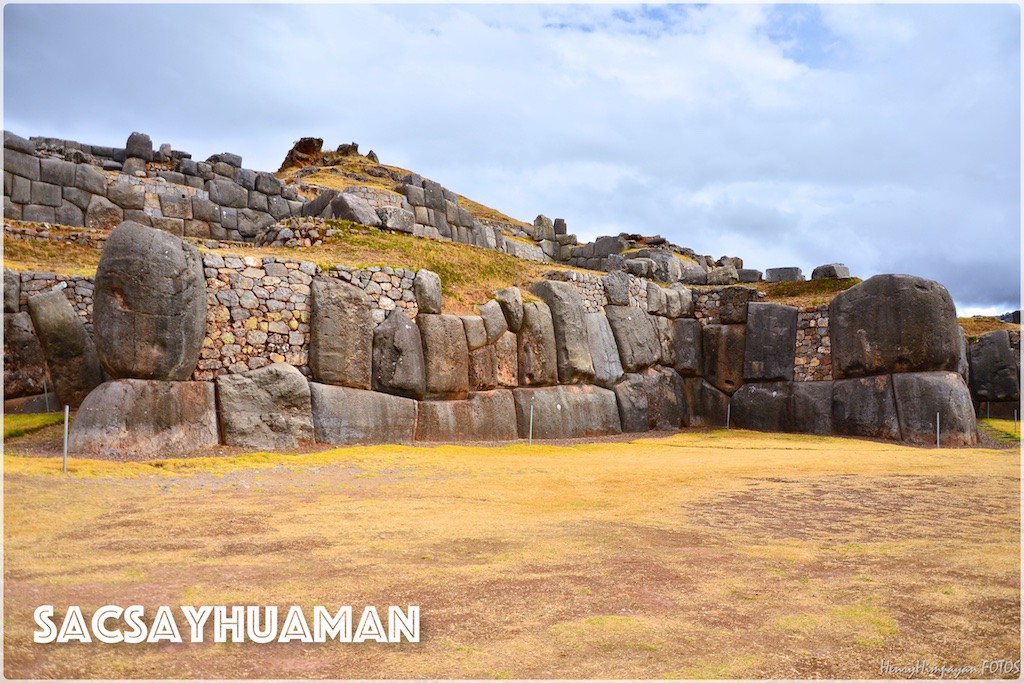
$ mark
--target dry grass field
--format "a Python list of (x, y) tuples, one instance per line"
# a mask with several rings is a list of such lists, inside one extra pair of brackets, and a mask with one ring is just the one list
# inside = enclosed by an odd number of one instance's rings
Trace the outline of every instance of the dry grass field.
[[(28, 455), (56, 450), (61, 427), (52, 425), (8, 442), (4, 458), (5, 673), (8, 677), (563, 678), (883, 677), (879, 664), (912, 665), (919, 660), (962, 667), (1020, 657), (1020, 477), (1018, 450), (936, 450), (849, 439), (718, 431), (573, 445), (346, 448), (294, 455), (265, 454), (127, 463), (71, 459), (68, 475), (60, 474), (59, 458)], [(80, 605), (88, 616), (99, 605), (304, 605), (420, 605), (423, 640), (417, 644), (33, 645), (33, 610), (40, 604)]]

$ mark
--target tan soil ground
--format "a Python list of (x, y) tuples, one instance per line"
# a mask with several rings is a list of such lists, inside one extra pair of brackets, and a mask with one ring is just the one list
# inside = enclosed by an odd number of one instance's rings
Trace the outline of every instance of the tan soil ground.
[[(49, 427), (8, 442), (5, 457), (5, 674), (9, 677), (565, 678), (880, 677), (880, 661), (980, 666), (984, 660), (1020, 658), (1019, 452), (1014, 449), (934, 450), (859, 440), (718, 430), (584, 444), (487, 447), (354, 447), (302, 454), (257, 454), (137, 463), (72, 460), (69, 475), (60, 475), (58, 458), (26, 455), (52, 451), (60, 428)], [(237, 604), (324, 605), (420, 605), (423, 613), (420, 644), (34, 645), (32, 611), (40, 604), (80, 605), (88, 616), (99, 605)]]

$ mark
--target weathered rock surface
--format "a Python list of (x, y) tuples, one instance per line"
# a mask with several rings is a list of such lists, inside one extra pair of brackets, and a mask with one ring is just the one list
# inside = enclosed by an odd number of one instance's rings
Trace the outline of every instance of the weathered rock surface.
[(636, 373), (624, 374), (622, 381), (612, 387), (616, 398), (622, 432), (628, 433), (648, 431), (649, 427), (649, 408), (646, 388), (643, 375)]
[(541, 388), (521, 388), (513, 390), (520, 438), (529, 437), (531, 402), (533, 405), (533, 439), (544, 439), (581, 438), (621, 433), (617, 403), (613, 391), (590, 385), (573, 385)]
[(97, 269), (94, 294), (94, 323), (96, 331), (96, 350), (103, 365), (110, 377), (164, 380), (188, 380), (195, 369), (206, 331), (207, 297), (202, 261), (197, 247), (165, 232), (126, 220), (109, 235)]
[(332, 216), (337, 219), (346, 220), (373, 227), (381, 226), (381, 220), (374, 208), (364, 199), (356, 195), (343, 192), (335, 197), (330, 204)]
[(812, 280), (823, 279), (843, 279), (851, 277), (848, 267), (841, 263), (833, 263), (818, 266), (813, 269), (811, 278)]
[(772, 303), (762, 303), (750, 302), (748, 306), (744, 369), (745, 380), (764, 381), (793, 381), (794, 375), (798, 311), (796, 307)]
[(317, 442), (341, 445), (363, 443), (408, 443), (415, 439), (418, 401), (412, 399), (376, 392), (311, 382), (310, 386), (314, 431)]
[(635, 307), (627, 306), (605, 306), (605, 312), (613, 333), (624, 372), (640, 372), (657, 362), (661, 354), (661, 348), (656, 327), (650, 315)]
[(712, 285), (731, 285), (737, 283), (739, 280), (737, 269), (730, 265), (710, 269), (707, 273), (707, 284)]
[(34, 330), (28, 313), (4, 313), (4, 388), (4, 398), (8, 399), (42, 394), (45, 390), (44, 385), (46, 370), (42, 348)]
[(694, 318), (684, 318), (672, 321), (673, 331), (675, 370), (682, 375), (702, 375), (703, 361), (702, 329), (700, 322)]
[(470, 393), (467, 400), (451, 401), (420, 401), (416, 433), (417, 441), (440, 442), (491, 441), (514, 440), (518, 438), (518, 431), (515, 404), (512, 390), (501, 390)]
[(496, 381), (498, 387), (518, 387), (518, 348), (517, 335), (507, 331), (495, 342)]
[(736, 286), (722, 289), (719, 294), (718, 318), (721, 324), (741, 324), (747, 321), (749, 303), (756, 300), (757, 293), (754, 288)]
[(612, 388), (622, 377), (623, 371), (616, 343), (609, 323), (604, 312), (584, 313), (584, 323), (587, 329), (587, 338), (595, 372), (594, 383), (605, 388)]
[(552, 318), (558, 373), (558, 381), (562, 384), (588, 384), (593, 382), (595, 372), (587, 335), (587, 330), (583, 317), (583, 303), (577, 288), (566, 282), (545, 280), (534, 286), (534, 293), (547, 304)]
[(898, 409), (900, 432), (902, 441), (919, 444), (934, 444), (936, 440), (936, 415), (939, 419), (940, 443), (946, 447), (975, 445), (977, 441), (977, 428), (973, 405), (969, 390), (957, 372), (896, 373), (892, 377), (894, 394)]
[(437, 274), (428, 270), (422, 269), (417, 272), (413, 285), (417, 306), (419, 313), (434, 314), (440, 314), (442, 310), (442, 290), (440, 278)]
[(740, 428), (762, 431), (785, 432), (792, 430), (791, 399), (792, 382), (765, 382), (753, 384), (743, 384), (731, 398), (731, 415), (733, 426)]
[(425, 395), (426, 382), (423, 349), (419, 327), (409, 319), (402, 309), (395, 308), (388, 316), (373, 332), (372, 357), (372, 387), (376, 391), (419, 399)]
[(214, 385), (210, 382), (175, 382), (155, 380), (119, 379), (98, 385), (83, 401), (71, 425), (69, 437), (69, 451), (75, 455), (106, 452), (134, 458), (147, 459), (188, 454), (218, 445), (218, 434)]
[(936, 282), (908, 275), (877, 275), (837, 295), (829, 306), (833, 372), (836, 379), (891, 373), (958, 369), (960, 334), (953, 302), (945, 287)]
[(28, 308), (33, 327), (39, 340), (56, 395), (62, 405), (68, 405), (73, 409), (78, 407), (89, 393), (102, 382), (102, 368), (92, 340), (87, 332), (81, 319), (75, 312), (62, 291), (53, 291), (29, 297)]
[(458, 316), (450, 315), (420, 313), (415, 319), (420, 329), (425, 367), (426, 389), (426, 398), (464, 399), (469, 391), (469, 352), (463, 322)]
[(463, 323), (469, 350), (473, 351), (482, 347), (487, 343), (487, 338), (485, 326), (481, 316), (476, 316), (464, 315), (460, 317)]
[(18, 273), (14, 271), (4, 268), (3, 292), (4, 296), (4, 313), (19, 313), (20, 287), (20, 278)]
[(969, 347), (970, 376), (970, 388), (977, 401), (1014, 401), (1020, 398), (1018, 370), (1017, 362), (1006, 330), (997, 330), (981, 336), (978, 341)]
[[(715, 428), (725, 428), (730, 416), (729, 410), (730, 396), (717, 388), (706, 380), (700, 380), (700, 414), (703, 425)], [(686, 378), (687, 384), (693, 379), (695, 385), (697, 378)]]
[(779, 268), (770, 268), (765, 271), (765, 278), (767, 282), (803, 281), (803, 277), (802, 270), (798, 267), (781, 267)]
[(500, 305), (496, 300), (492, 299), (480, 307), (480, 316), (483, 320), (486, 334), (486, 344), (494, 344), (508, 329), (508, 323), (502, 310)]
[(86, 210), (85, 221), (86, 227), (91, 229), (112, 230), (122, 222), (124, 215), (122, 209), (103, 196), (93, 195)]
[(834, 431), (839, 434), (896, 440), (900, 440), (900, 428), (892, 384), (891, 375), (878, 375), (870, 377), (838, 380), (833, 382), (832, 418)]
[(298, 447), (300, 441), (311, 441), (314, 437), (309, 383), (299, 370), (286, 363), (275, 363), (265, 367), (241, 373), (218, 375), (216, 379), (217, 414), (223, 442), (228, 445), (259, 449), (292, 449)]
[(311, 287), (311, 311), (309, 357), (309, 365), (313, 379), (319, 382), (362, 389), (371, 388), (372, 368), (373, 326), (371, 302), (363, 290), (335, 278), (320, 276), (313, 279)]
[(708, 325), (703, 328), (702, 335), (703, 366), (704, 376), (713, 386), (730, 395), (743, 384), (743, 371), (745, 351), (745, 325)]
[(492, 345), (486, 345), (469, 352), (469, 390), (474, 391), (487, 391), (495, 389), (497, 385), (496, 348)]
[(523, 318), (517, 337), (519, 382), (519, 386), (544, 386), (556, 384), (558, 380), (557, 354), (552, 316), (547, 305), (542, 302), (528, 302), (523, 305)]
[(609, 305), (629, 306), (629, 279), (627, 275), (624, 271), (614, 271), (605, 275), (601, 278), (607, 302)]
[(669, 367), (674, 367), (676, 363), (676, 357), (675, 328), (673, 324), (675, 321), (663, 316), (655, 316), (653, 320), (657, 329), (660, 346), (659, 364)]
[(521, 292), (516, 286), (500, 289), (495, 292), (495, 298), (498, 302), (506, 318), (508, 329), (512, 332), (518, 334), (523, 321), (523, 302)]
[(833, 383), (829, 381), (818, 381), (816, 382), (793, 382), (791, 389), (792, 428), (793, 432), (826, 435), (833, 433), (832, 413), (833, 391)]
[(654, 430), (676, 430), (689, 421), (689, 408), (682, 378), (670, 368), (654, 366), (641, 375), (647, 400), (648, 410), (648, 428)]

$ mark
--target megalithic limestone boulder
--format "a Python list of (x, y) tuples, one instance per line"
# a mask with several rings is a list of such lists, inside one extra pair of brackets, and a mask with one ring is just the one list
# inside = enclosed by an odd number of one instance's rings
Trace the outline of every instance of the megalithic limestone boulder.
[(28, 313), (4, 313), (4, 399), (36, 395), (44, 393), (44, 380), (46, 376), (46, 368), (42, 348), (34, 330)]
[(781, 432), (792, 431), (793, 424), (791, 406), (792, 382), (762, 382), (742, 385), (731, 398), (733, 427), (762, 431)]
[(494, 345), (486, 345), (469, 352), (469, 387), (471, 391), (482, 392), (493, 390), (497, 387), (497, 368), (496, 349)]
[(487, 344), (494, 344), (505, 332), (509, 330), (508, 323), (499, 303), (496, 300), (492, 299), (480, 307), (480, 315), (484, 324)]
[(702, 374), (703, 361), (702, 330), (700, 322), (694, 318), (682, 318), (672, 321), (673, 331), (675, 370), (682, 375), (696, 376)]
[(523, 320), (517, 335), (519, 382), (519, 386), (546, 386), (556, 384), (558, 380), (556, 347), (552, 317), (548, 306), (542, 302), (528, 302), (523, 304)]
[(628, 433), (648, 431), (649, 427), (649, 407), (643, 374), (630, 373), (622, 376), (622, 380), (613, 387), (616, 398), (622, 432)]
[(605, 307), (605, 313), (609, 321), (618, 349), (622, 366), (626, 372), (641, 372), (658, 361), (661, 354), (661, 347), (655, 325), (652, 321), (653, 317), (638, 308), (630, 306), (614, 306), (610, 305)]
[(529, 437), (531, 406), (533, 406), (533, 439), (583, 438), (621, 433), (621, 428), (615, 395), (612, 391), (591, 385), (561, 385), (552, 387), (532, 388), (520, 388), (513, 390), (520, 438)]
[(745, 351), (744, 376), (747, 381), (792, 381), (794, 377), (798, 308), (774, 303), (762, 303), (750, 302), (748, 307)]
[(496, 382), (498, 387), (518, 387), (518, 348), (517, 335), (511, 332), (506, 332), (499, 337), (495, 344)]
[(648, 428), (654, 430), (676, 430), (689, 421), (689, 408), (682, 378), (672, 369), (658, 366), (650, 368), (641, 375), (647, 399), (648, 411)]
[(605, 388), (613, 388), (623, 376), (623, 370), (616, 343), (609, 323), (606, 316), (603, 312), (584, 313), (584, 322), (587, 328), (587, 338), (595, 371), (594, 383)]
[(583, 316), (583, 303), (578, 290), (567, 282), (545, 280), (534, 286), (534, 293), (547, 304), (550, 310), (553, 324), (559, 383), (564, 384), (588, 384), (593, 382), (595, 373)]
[(979, 401), (1010, 401), (1019, 400), (1020, 396), (1017, 362), (1006, 330), (997, 330), (981, 336), (978, 341), (969, 347), (970, 376), (970, 386), (975, 399)]
[(730, 395), (743, 384), (743, 370), (745, 350), (745, 325), (706, 325), (702, 332), (703, 366), (705, 378), (718, 389)]
[(177, 382), (153, 380), (121, 379), (104, 383), (92, 391), (82, 403), (71, 426), (68, 446), (75, 454), (109, 452), (129, 457), (143, 459), (188, 454), (218, 445), (218, 434), (214, 385), (210, 382)]
[(4, 268), (4, 274), (3, 287), (4, 309), (4, 313), (18, 313), (20, 310), (19, 304), (20, 298), (20, 277), (17, 272)]
[(241, 373), (217, 375), (216, 390), (218, 420), (224, 444), (259, 449), (294, 449), (302, 441), (312, 441), (314, 437), (309, 383), (299, 370), (286, 363), (276, 363), (265, 367)]
[(81, 319), (75, 312), (62, 291), (53, 291), (29, 297), (28, 307), (34, 329), (39, 340), (50, 376), (53, 381), (56, 395), (61, 404), (77, 408), (91, 391), (102, 382), (102, 368), (92, 340), (87, 332)]
[(508, 328), (512, 332), (518, 334), (523, 321), (523, 303), (521, 291), (516, 287), (501, 288), (495, 292), (495, 299), (504, 313), (507, 322)]
[(825, 435), (833, 433), (832, 413), (833, 391), (833, 383), (829, 381), (817, 381), (813, 382), (794, 382), (791, 387), (792, 415), (792, 428), (793, 432)]
[(943, 370), (956, 371), (958, 366), (960, 337), (954, 304), (946, 288), (936, 282), (908, 275), (877, 275), (836, 295), (829, 307), (833, 373), (837, 379), (892, 373)]
[(318, 382), (362, 389), (371, 388), (372, 367), (373, 325), (371, 304), (369, 298), (361, 289), (335, 278), (320, 275), (311, 282), (311, 311), (309, 357), (309, 365), (313, 378)]
[(898, 411), (901, 438), (905, 442), (930, 445), (936, 442), (937, 415), (941, 446), (970, 446), (977, 443), (977, 428), (973, 405), (969, 391), (959, 374), (955, 372), (926, 372), (922, 373), (901, 373), (892, 375), (894, 393)]
[(438, 314), (442, 313), (442, 287), (440, 277), (432, 271), (422, 269), (417, 272), (413, 283), (414, 293), (419, 313)]
[(467, 400), (445, 401), (423, 401), (419, 403), (416, 436), (417, 441), (441, 442), (494, 441), (514, 440), (518, 438), (517, 420), (512, 390), (500, 390), (470, 393)]
[(839, 434), (896, 440), (900, 440), (900, 427), (891, 375), (878, 375), (870, 377), (839, 380), (833, 381), (832, 421), (835, 433)]
[(94, 324), (97, 353), (110, 377), (187, 381), (195, 370), (206, 330), (207, 296), (202, 260), (196, 247), (168, 233), (126, 220), (108, 236), (96, 273), (94, 301)]
[(463, 322), (458, 316), (453, 315), (420, 313), (416, 319), (421, 335), (425, 368), (426, 391), (425, 395), (429, 398), (464, 399), (469, 391), (469, 352)]
[(373, 348), (372, 387), (376, 391), (419, 399), (425, 395), (426, 381), (426, 374), (422, 342), (419, 327), (399, 308), (395, 308), (388, 316), (373, 332)]
[(414, 440), (416, 427), (418, 402), (413, 399), (395, 396), (377, 392), (310, 382), (310, 389), (315, 437), (318, 442), (340, 445), (363, 443), (407, 443)]

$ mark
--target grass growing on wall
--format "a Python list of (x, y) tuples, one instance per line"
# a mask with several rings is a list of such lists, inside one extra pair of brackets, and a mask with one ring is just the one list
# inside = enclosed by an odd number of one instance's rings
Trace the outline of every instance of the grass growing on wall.
[(972, 341), (985, 334), (993, 331), (1002, 330), (1012, 331), (1013, 330), (1020, 330), (1020, 325), (1002, 321), (995, 317), (962, 317), (957, 320), (970, 341)]
[(828, 303), (840, 292), (850, 288), (862, 281), (858, 278), (848, 278), (844, 279), (825, 279), (801, 281), (769, 283), (763, 282), (756, 285), (757, 289), (766, 293), (768, 301), (801, 307), (814, 306)]
[(57, 273), (69, 275), (94, 276), (102, 253), (98, 250), (78, 244), (26, 239), (5, 238), (3, 248), (4, 266), (12, 270)]

